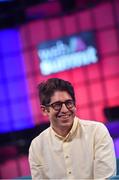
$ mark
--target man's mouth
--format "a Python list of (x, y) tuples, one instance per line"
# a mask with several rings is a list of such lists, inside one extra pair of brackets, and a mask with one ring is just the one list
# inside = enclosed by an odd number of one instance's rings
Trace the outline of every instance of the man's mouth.
[(65, 115), (64, 113), (63, 115), (59, 115), (56, 117), (66, 119), (70, 117), (71, 115), (72, 114), (67, 114)]

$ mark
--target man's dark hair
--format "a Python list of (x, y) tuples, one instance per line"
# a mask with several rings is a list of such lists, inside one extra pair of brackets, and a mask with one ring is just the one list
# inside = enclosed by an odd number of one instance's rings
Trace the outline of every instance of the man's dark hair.
[(51, 99), (52, 95), (53, 97), (54, 92), (59, 91), (66, 91), (72, 98), (75, 104), (75, 96), (74, 89), (71, 83), (62, 79), (56, 78), (51, 78), (46, 81), (44, 81), (38, 85), (38, 89), (39, 93), (40, 102), (42, 105), (46, 105), (50, 103)]

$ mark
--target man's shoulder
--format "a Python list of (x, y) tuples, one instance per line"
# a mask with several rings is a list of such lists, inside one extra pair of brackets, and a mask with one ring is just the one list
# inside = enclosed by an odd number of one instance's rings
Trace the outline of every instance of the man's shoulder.
[(84, 129), (88, 132), (94, 133), (99, 135), (102, 136), (106, 134), (109, 134), (109, 132), (107, 128), (104, 123), (90, 120), (79, 119), (79, 123), (82, 129)]
[(80, 123), (86, 125), (95, 125), (93, 126), (98, 125), (103, 124), (100, 122), (96, 122), (98, 121), (84, 119), (80, 119)]
[(31, 141), (35, 143), (42, 141), (43, 139), (47, 139), (49, 133), (50, 127), (48, 127), (48, 128), (44, 130), (37, 136)]
[(82, 119), (77, 118), (78, 121), (79, 119), (79, 124), (83, 126), (88, 127), (100, 128), (104, 128), (105, 130), (106, 126), (101, 122), (96, 121), (92, 120)]

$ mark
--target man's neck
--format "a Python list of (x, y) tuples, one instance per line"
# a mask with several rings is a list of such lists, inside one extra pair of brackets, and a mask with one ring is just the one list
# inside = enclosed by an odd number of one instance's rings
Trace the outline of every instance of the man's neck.
[(59, 129), (60, 128), (54, 127), (52, 127), (53, 129), (57, 134), (58, 135), (62, 137), (66, 137), (67, 135), (70, 131), (72, 127), (68, 128), (64, 127)]

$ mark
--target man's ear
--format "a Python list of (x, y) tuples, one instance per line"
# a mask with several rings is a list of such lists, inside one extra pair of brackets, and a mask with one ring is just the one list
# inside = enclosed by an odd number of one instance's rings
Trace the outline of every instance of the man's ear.
[(42, 105), (40, 106), (41, 108), (42, 113), (45, 117), (46, 116), (48, 115), (48, 111), (46, 106)]

